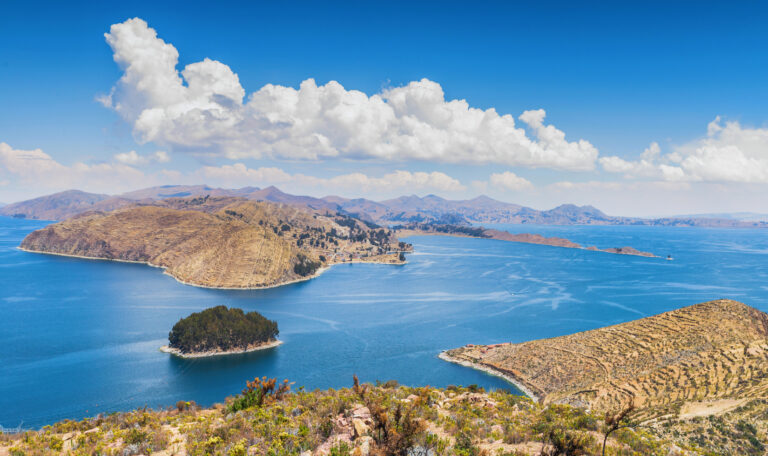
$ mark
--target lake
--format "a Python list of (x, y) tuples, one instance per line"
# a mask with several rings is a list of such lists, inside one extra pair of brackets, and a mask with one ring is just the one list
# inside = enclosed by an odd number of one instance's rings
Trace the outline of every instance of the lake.
[[(65, 418), (76, 419), (105, 412), (172, 405), (179, 400), (192, 400), (207, 406), (239, 392), (246, 381), (256, 376), (286, 378), (307, 389), (351, 387), (353, 373), (365, 382), (394, 379), (402, 384), (443, 386), (454, 384), (516, 389), (495, 377), (437, 359), (439, 351), (471, 343), (515, 342), (561, 335), (627, 321), (711, 299), (732, 298), (768, 311), (768, 230), (650, 227), (558, 226), (504, 225), (509, 231), (561, 236), (598, 248), (630, 246), (664, 256), (671, 254), (675, 261), (479, 239), (426, 236), (406, 238), (415, 248), (406, 265), (347, 264), (335, 266), (317, 279), (272, 289), (244, 291), (202, 289), (180, 284), (159, 269), (136, 264), (85, 260), (29, 253), (15, 249), (26, 234), (49, 223), (0, 217), (0, 426), (38, 427)], [(185, 360), (158, 351), (175, 321), (193, 312), (220, 304), (256, 311), (278, 322), (283, 346), (249, 354)]]

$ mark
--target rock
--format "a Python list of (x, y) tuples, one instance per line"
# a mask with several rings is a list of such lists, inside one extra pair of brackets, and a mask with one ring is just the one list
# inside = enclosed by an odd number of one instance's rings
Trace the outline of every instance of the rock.
[(407, 456), (435, 456), (434, 450), (426, 448), (422, 446), (415, 446), (407, 449)]
[(357, 404), (357, 406), (352, 409), (352, 418), (358, 418), (364, 421), (371, 419), (371, 412), (366, 406)]
[(360, 438), (359, 442), (359, 446), (355, 448), (353, 454), (357, 456), (370, 456), (371, 447), (373, 442), (373, 438), (369, 436), (365, 436)]
[(356, 418), (352, 418), (353, 434), (353, 439), (357, 439), (366, 435), (370, 432), (370, 428), (362, 419)]

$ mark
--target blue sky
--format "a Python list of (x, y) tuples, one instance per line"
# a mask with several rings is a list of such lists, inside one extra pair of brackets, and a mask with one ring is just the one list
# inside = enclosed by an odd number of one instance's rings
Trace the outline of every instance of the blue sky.
[[(382, 198), (410, 193), (462, 198), (482, 194), (543, 208), (566, 202), (595, 205), (613, 213), (637, 215), (768, 209), (760, 196), (768, 182), (768, 7), (756, 2), (635, 2), (534, 2), (412, 3), (335, 2), (215, 3), (210, 2), (40, 3), (4, 2), (0, 21), (0, 144), (0, 201), (10, 201), (72, 187), (112, 193), (152, 184), (204, 182), (226, 186), (275, 184), (291, 192)], [(162, 41), (178, 50), (177, 70), (209, 58), (236, 73), (247, 105), (249, 96), (267, 84), (295, 88), (311, 77), (319, 87), (336, 80), (345, 92), (360, 91), (370, 97), (426, 79), (433, 85), (403, 90), (404, 104), (385, 133), (360, 138), (359, 132), (340, 132), (332, 111), (282, 113), (279, 125), (295, 121), (305, 127), (280, 131), (292, 141), (275, 145), (271, 138), (276, 125), (265, 126), (252, 117), (224, 131), (218, 126), (191, 124), (181, 117), (151, 126), (138, 121), (141, 112), (154, 109), (177, 114), (181, 101), (166, 102), (141, 93), (141, 84), (131, 87), (120, 82), (128, 65), (147, 67), (133, 60), (115, 64), (116, 48), (134, 50), (143, 44), (127, 36), (109, 45), (103, 35), (130, 18), (140, 18)], [(517, 145), (506, 148), (512, 123), (495, 132), (482, 128), (457, 139), (453, 130), (469, 121), (458, 117), (449, 127), (420, 110), (410, 111), (414, 94), (439, 87), (446, 100), (466, 100), (468, 107), (512, 116), (514, 127), (526, 134)], [(547, 116), (533, 120), (565, 134), (564, 140), (553, 144), (519, 116), (542, 108)], [(321, 153), (304, 154), (317, 134), (330, 139)], [(360, 128), (378, 128), (368, 113), (378, 110), (367, 102), (357, 112), (370, 121)], [(279, 102), (258, 106), (258, 118), (273, 118)], [(432, 133), (405, 132), (414, 116)], [(95, 101), (115, 87), (117, 91), (110, 106)], [(224, 107), (225, 114), (241, 119), (243, 110)], [(393, 142), (386, 151), (373, 151), (376, 142)], [(206, 78), (219, 70), (205, 67)], [(419, 146), (406, 147), (416, 137)]]

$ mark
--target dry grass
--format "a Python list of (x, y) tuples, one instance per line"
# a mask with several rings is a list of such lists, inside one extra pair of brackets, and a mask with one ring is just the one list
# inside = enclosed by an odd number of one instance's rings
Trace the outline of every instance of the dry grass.
[[(485, 393), (482, 389), (451, 387), (447, 389), (398, 387), (388, 382), (385, 386), (361, 385), (348, 389), (289, 393), (272, 388), (259, 403), (237, 411), (232, 408), (235, 398), (228, 400), (228, 404), (204, 410), (183, 401), (168, 410), (140, 410), (77, 421), (64, 421), (34, 432), (0, 438), (0, 456), (69, 454), (82, 455), (222, 455), (235, 456), (258, 455), (412, 455), (423, 454), (469, 456), (526, 455), (552, 454), (559, 445), (576, 445), (583, 449), (580, 454), (600, 454), (599, 438), (604, 425), (599, 417), (582, 410), (565, 405), (539, 405), (525, 398), (500, 391)], [(674, 448), (669, 442), (646, 433), (627, 430), (609, 440), (609, 455), (668, 455)]]

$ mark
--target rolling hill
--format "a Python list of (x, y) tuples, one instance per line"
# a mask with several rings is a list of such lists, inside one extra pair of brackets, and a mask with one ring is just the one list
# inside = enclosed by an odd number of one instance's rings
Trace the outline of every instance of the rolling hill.
[(404, 261), (398, 253), (410, 247), (400, 243), (390, 231), (361, 221), (343, 214), (307, 210), (300, 207), (228, 197), (213, 198), (206, 196), (191, 198), (170, 198), (159, 203), (126, 207), (112, 212), (88, 212), (33, 232), (24, 239), (21, 248), (29, 251), (89, 258), (140, 262), (161, 267), (170, 275), (183, 282), (194, 285), (218, 288), (256, 288), (274, 286), (311, 277), (322, 267), (340, 262), (361, 261), (398, 264)]

